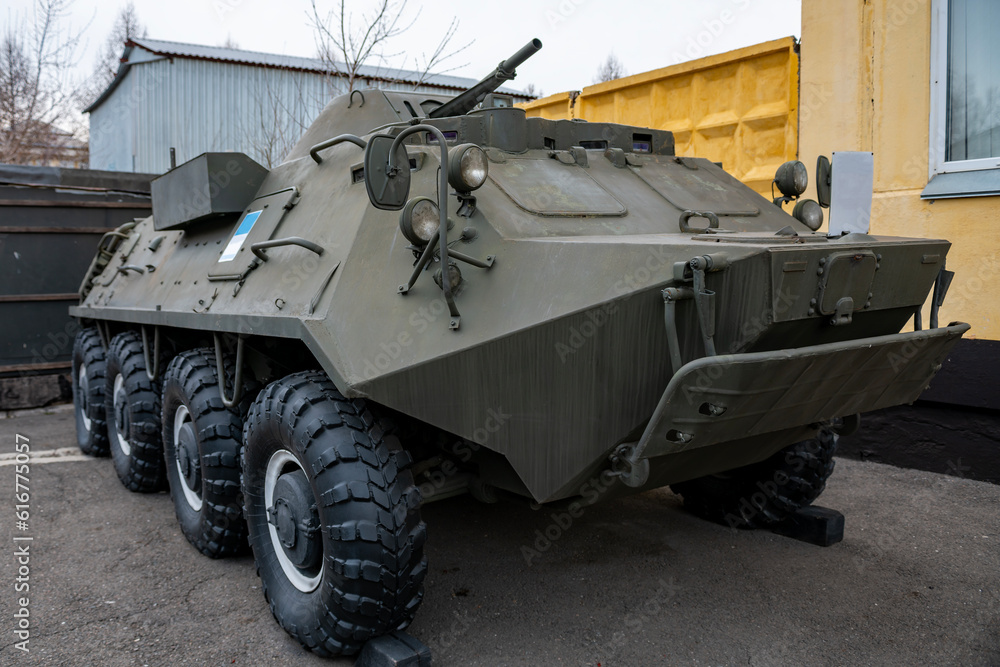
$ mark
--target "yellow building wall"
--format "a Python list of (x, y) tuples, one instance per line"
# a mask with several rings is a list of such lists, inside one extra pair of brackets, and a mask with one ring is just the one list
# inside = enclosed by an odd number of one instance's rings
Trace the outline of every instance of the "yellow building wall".
[[(1000, 233), (997, 229), (1000, 200), (996, 196), (921, 201), (920, 194), (928, 182), (929, 162), (930, 62), (931, 0), (846, 0), (840, 1), (802, 0), (802, 16), (799, 157), (812, 172), (817, 156), (839, 150), (861, 150), (874, 152), (875, 171), (871, 230), (873, 234), (948, 239), (953, 245), (947, 258), (948, 269), (957, 272), (941, 314), (942, 324), (956, 319), (972, 324), (971, 337), (1000, 340)], [(929, 305), (924, 307), (924, 323), (928, 321)]]
[(562, 93), (521, 105), (529, 115), (555, 119), (579, 118), (594, 122), (612, 122), (673, 131), (677, 155), (702, 157), (722, 162), (725, 169), (751, 187), (770, 198), (770, 184), (778, 165), (797, 156), (798, 58), (795, 40), (790, 37), (587, 87), (578, 94)]

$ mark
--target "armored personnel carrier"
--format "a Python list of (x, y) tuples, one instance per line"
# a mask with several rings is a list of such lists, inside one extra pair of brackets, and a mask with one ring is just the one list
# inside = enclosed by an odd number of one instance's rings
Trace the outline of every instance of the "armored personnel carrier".
[[(946, 287), (944, 240), (819, 233), (822, 208), (801, 200), (791, 216), (706, 159), (676, 156), (671, 132), (616, 124), (530, 118), (496, 90), (541, 44), (535, 39), (470, 90), (454, 98), (415, 92), (361, 90), (332, 100), (280, 166), (268, 170), (237, 153), (202, 155), (153, 181), (153, 216), (106, 235), (71, 313), (86, 325), (76, 341), (73, 368), (79, 444), (83, 452), (111, 456), (122, 483), (139, 493), (169, 489), (182, 530), (195, 549), (216, 558), (252, 548), (267, 599), (278, 622), (305, 647), (322, 655), (351, 654), (373, 637), (406, 627), (418, 609), (426, 567), (421, 504), (465, 492), (487, 503), (503, 495), (544, 503), (588, 503), (670, 485), (694, 513), (738, 527), (769, 526), (815, 500), (831, 472), (837, 433), (856, 426), (858, 413), (916, 400), (968, 325), (953, 325), (899, 333), (935, 287), (935, 309)], [(805, 191), (803, 165), (789, 162), (775, 178), (787, 200)]]

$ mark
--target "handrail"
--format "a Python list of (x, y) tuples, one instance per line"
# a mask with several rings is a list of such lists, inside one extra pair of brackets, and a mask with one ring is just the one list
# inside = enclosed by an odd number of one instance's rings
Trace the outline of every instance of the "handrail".
[(318, 152), (325, 149), (339, 144), (345, 142), (349, 142), (358, 146), (364, 150), (367, 146), (366, 142), (358, 136), (349, 134), (343, 134), (321, 142), (311, 147), (309, 153), (313, 160), (318, 164), (322, 163), (322, 159), (318, 154)]
[(287, 237), (285, 238), (275, 239), (253, 243), (250, 248), (254, 255), (262, 261), (266, 262), (269, 258), (263, 251), (268, 248), (292, 245), (303, 247), (319, 255), (324, 254), (324, 248), (318, 244), (300, 237)]

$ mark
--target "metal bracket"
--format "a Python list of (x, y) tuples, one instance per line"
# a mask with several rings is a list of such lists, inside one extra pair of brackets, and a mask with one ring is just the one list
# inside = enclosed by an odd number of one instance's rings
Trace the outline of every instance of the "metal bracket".
[(947, 293), (955, 274), (950, 271), (946, 271), (944, 261), (935, 280), (933, 291), (930, 318), (930, 329), (938, 328), (939, 324), (938, 319), (940, 306), (944, 303)]
[(110, 340), (110, 329), (108, 327), (107, 323), (100, 320), (94, 320), (94, 323), (98, 331), (102, 346), (105, 351), (109, 350)]
[(398, 287), (398, 294), (405, 295), (412, 288), (419, 276), (433, 256), (436, 245), (440, 235), (440, 228), (434, 234), (423, 250), (415, 266), (407, 283)]
[(673, 374), (677, 372), (683, 364), (680, 348), (676, 317), (676, 303), (681, 300), (694, 299), (694, 291), (687, 287), (670, 287), (661, 291), (664, 301), (664, 319), (668, 342), (668, 346)]
[(716, 356), (716, 351), (714, 343), (715, 321), (715, 292), (706, 288), (705, 283), (705, 270), (711, 266), (705, 257), (696, 257), (689, 262), (692, 269), (693, 277), (694, 298), (704, 345), (706, 356)]
[(227, 398), (225, 390), (225, 376), (222, 350), (219, 332), (213, 332), (217, 370), (217, 377), (220, 396), (225, 407), (231, 408), (237, 405), (243, 397), (243, 373), (244, 339), (243, 335), (238, 335), (234, 379), (234, 390), (232, 399)]
[(140, 326), (143, 351), (143, 356), (146, 374), (149, 380), (154, 381), (157, 379), (159, 373), (160, 353), (160, 330), (158, 325), (154, 325), (153, 361), (151, 363), (149, 358), (147, 337), (145, 325)]
[(448, 256), (452, 259), (458, 260), (476, 267), (484, 269), (490, 269), (493, 265), (496, 257), (492, 255), (487, 256), (485, 260), (480, 260), (460, 252), (451, 249)]
[(470, 218), (475, 214), (477, 202), (476, 198), (474, 195), (463, 193), (455, 193), (459, 202), (459, 207), (457, 213), (460, 217)]

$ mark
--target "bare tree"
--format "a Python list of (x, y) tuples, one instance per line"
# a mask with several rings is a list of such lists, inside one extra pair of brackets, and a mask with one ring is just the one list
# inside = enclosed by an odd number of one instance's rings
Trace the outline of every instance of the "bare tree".
[[(405, 19), (407, 0), (377, 0), (370, 10), (356, 16), (348, 10), (346, 0), (342, 0), (326, 14), (321, 14), (315, 0), (311, 0), (312, 11), (310, 20), (315, 30), (318, 54), (331, 76), (331, 88), (333, 92), (348, 92), (353, 91), (365, 65), (375, 60), (380, 67), (389, 59), (401, 55), (384, 52), (394, 38), (408, 30), (419, 16), (419, 10), (412, 20)], [(458, 21), (454, 18), (446, 32), (434, 50), (416, 61), (420, 72), (416, 86), (425, 82), (433, 70), (438, 68), (447, 60), (469, 46), (472, 42), (449, 51), (450, 43), (457, 33)]]
[(446, 69), (441, 69), (444, 63), (473, 44), (474, 40), (468, 42), (454, 49), (449, 50), (450, 43), (457, 34), (459, 25), (458, 18), (453, 18), (446, 32), (439, 42), (436, 48), (429, 55), (422, 53), (420, 58), (415, 58), (415, 63), (419, 76), (413, 87), (414, 90), (426, 83), (432, 74), (443, 74), (463, 66), (464, 64), (452, 66)]
[(594, 79), (595, 84), (613, 80), (627, 76), (627, 72), (624, 67), (623, 63), (612, 52), (598, 69), (597, 73)]
[(544, 97), (544, 92), (533, 83), (528, 83), (523, 89), (524, 94), (537, 99), (538, 98)]
[(239, 43), (234, 39), (231, 34), (227, 34), (226, 40), (220, 45), (223, 48), (235, 49), (239, 49)]
[(297, 78), (293, 80), (294, 94), (285, 85), (278, 91), (270, 74), (265, 70), (255, 79), (252, 90), (253, 108), (239, 122), (238, 132), (241, 149), (269, 169), (278, 164), (297, 142), (324, 105), (324, 100), (315, 99), (303, 90), (302, 79)]
[(147, 37), (147, 28), (140, 22), (133, 1), (130, 1), (120, 10), (111, 31), (107, 37), (95, 63), (93, 74), (81, 89), (81, 102), (84, 107), (95, 100), (114, 79), (119, 68), (124, 47), (130, 39)]
[(45, 162), (65, 147), (60, 144), (73, 137), (58, 127), (71, 120), (73, 91), (68, 80), (69, 70), (74, 64), (83, 31), (75, 32), (64, 25), (72, 0), (36, 0), (30, 19), (23, 19), (10, 26), (0, 42), (0, 149), (0, 162), (25, 164), (35, 162)]

